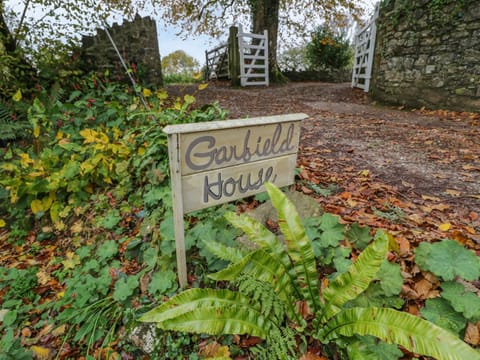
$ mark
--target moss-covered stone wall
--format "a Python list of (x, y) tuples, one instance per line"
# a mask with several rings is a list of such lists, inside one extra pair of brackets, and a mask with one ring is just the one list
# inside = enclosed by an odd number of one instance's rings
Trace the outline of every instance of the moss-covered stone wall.
[(371, 96), (375, 99), (388, 103), (405, 105), (412, 107), (442, 108), (463, 111), (480, 111), (480, 0), (384, 0), (380, 10), (372, 78)]
[[(132, 22), (123, 22), (123, 25), (114, 24), (108, 30), (125, 62), (128, 68), (132, 69), (134, 77), (138, 79), (144, 86), (158, 86), (162, 85), (162, 81), (161, 62), (158, 43), (156, 24), (154, 20), (148, 17), (143, 18), (137, 15)], [(128, 81), (127, 75), (114, 48), (111, 43), (105, 30), (98, 28), (96, 36), (84, 36), (82, 40), (82, 64), (85, 70), (95, 70), (104, 71), (108, 69), (111, 75)]]

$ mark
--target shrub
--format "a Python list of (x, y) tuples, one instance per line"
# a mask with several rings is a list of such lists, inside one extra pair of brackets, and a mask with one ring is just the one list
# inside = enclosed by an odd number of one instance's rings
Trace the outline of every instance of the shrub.
[(351, 63), (352, 55), (352, 50), (344, 34), (334, 32), (323, 26), (320, 26), (312, 35), (312, 40), (307, 46), (306, 56), (310, 67), (313, 70), (330, 69), (342, 69), (346, 67)]

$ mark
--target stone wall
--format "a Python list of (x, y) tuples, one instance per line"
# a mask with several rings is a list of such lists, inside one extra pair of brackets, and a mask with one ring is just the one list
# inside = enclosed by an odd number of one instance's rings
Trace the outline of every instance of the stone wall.
[[(377, 23), (378, 27), (372, 78), (371, 94), (372, 98), (388, 103), (405, 105), (413, 107), (441, 108), (462, 111), (480, 111), (480, 0), (444, 0), (440, 1), (426, 0), (384, 0)], [(434, 6), (440, 2), (441, 6)]]
[[(156, 24), (154, 20), (150, 18), (141, 18), (138, 14), (132, 22), (123, 22), (123, 25), (114, 24), (108, 30), (127, 66), (133, 70), (133, 76), (145, 86), (162, 86), (162, 81), (161, 62), (158, 43)], [(112, 44), (108, 37), (107, 32), (102, 29), (97, 29), (97, 34), (94, 36), (84, 36), (82, 39), (82, 48), (81, 63), (85, 70), (106, 71), (108, 68), (110, 75), (129, 82), (128, 77)]]

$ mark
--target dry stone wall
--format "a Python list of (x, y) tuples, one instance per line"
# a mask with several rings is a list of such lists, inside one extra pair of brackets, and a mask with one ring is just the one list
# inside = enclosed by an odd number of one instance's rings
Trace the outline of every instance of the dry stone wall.
[(395, 104), (402, 104), (411, 107), (441, 108), (462, 111), (480, 111), (480, 0), (384, 0), (377, 23), (378, 27), (372, 78), (371, 96), (383, 102)]
[[(154, 20), (148, 17), (142, 18), (138, 14), (132, 22), (124, 22), (122, 25), (114, 24), (108, 30), (127, 66), (133, 71), (133, 75), (145, 86), (162, 86), (162, 81), (161, 62), (158, 43), (156, 24)], [(84, 70), (106, 71), (108, 69), (111, 76), (128, 81), (128, 76), (122, 66), (119, 58), (105, 30), (98, 28), (96, 36), (84, 36), (82, 39), (82, 51), (81, 60)]]

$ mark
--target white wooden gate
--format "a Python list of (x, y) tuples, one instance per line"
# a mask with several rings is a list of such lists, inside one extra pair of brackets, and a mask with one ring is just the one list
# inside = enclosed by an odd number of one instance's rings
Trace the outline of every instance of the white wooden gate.
[(244, 33), (241, 24), (238, 29), (238, 38), (240, 61), (240, 76), (241, 86), (261, 85), (268, 86), (269, 84), (268, 67), (268, 33), (266, 29), (263, 34)]
[(367, 92), (369, 91), (375, 47), (376, 33), (377, 28), (376, 23), (377, 17), (378, 19), (379, 6), (377, 5), (373, 16), (367, 25), (355, 34), (355, 52), (352, 79), (352, 87), (360, 88)]
[(206, 63), (205, 80), (209, 81), (208, 80), (224, 78), (230, 78), (228, 56), (228, 43), (223, 43), (218, 46), (214, 49), (205, 51)]

